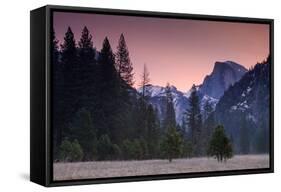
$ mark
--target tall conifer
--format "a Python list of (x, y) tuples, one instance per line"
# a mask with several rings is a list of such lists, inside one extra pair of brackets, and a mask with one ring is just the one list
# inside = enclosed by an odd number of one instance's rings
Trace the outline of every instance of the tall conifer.
[(202, 155), (202, 147), (201, 143), (202, 127), (202, 118), (200, 110), (200, 106), (199, 99), (197, 92), (196, 86), (194, 84), (192, 87), (190, 96), (189, 101), (189, 107), (186, 114), (187, 116), (187, 123), (191, 134), (191, 138), (193, 153), (194, 156), (198, 156)]
[(117, 47), (116, 60), (116, 68), (120, 77), (122, 78), (127, 85), (132, 86), (133, 86), (134, 82), (133, 77), (133, 67), (131, 61), (129, 57), (129, 53), (125, 40), (123, 33), (122, 33), (120, 37), (119, 42)]

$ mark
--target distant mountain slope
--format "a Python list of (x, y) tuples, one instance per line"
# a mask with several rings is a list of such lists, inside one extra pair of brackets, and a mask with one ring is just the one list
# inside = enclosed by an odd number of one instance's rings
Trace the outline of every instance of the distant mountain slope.
[(219, 99), (224, 93), (224, 91), (228, 89), (230, 85), (231, 85), (238, 81), (247, 71), (247, 69), (243, 67), (243, 66), (231, 61), (227, 61), (223, 62), (216, 62), (214, 66), (214, 68), (211, 74), (206, 76), (202, 84), (199, 88), (200, 92), (204, 95), (207, 95), (214, 98)]
[[(211, 103), (215, 107), (219, 99), (223, 94), (226, 89), (240, 79), (247, 71), (244, 67), (234, 62), (230, 61), (224, 62), (216, 62), (213, 70), (211, 74), (206, 76), (202, 84), (198, 86), (198, 93), (200, 101), (201, 109), (207, 101)], [(165, 88), (157, 85), (147, 85), (145, 91), (145, 95), (149, 97), (149, 102), (157, 109), (160, 120), (163, 120), (164, 116), (165, 106)], [(190, 91), (184, 93), (178, 90), (175, 86), (171, 86), (171, 88), (176, 116), (177, 123), (181, 125), (183, 120), (185, 111), (188, 109), (189, 105), (188, 100)], [(142, 92), (142, 88), (138, 89), (139, 94)]]
[[(269, 71), (270, 67), (269, 60), (265, 62), (257, 65), (243, 76), (240, 81), (231, 86), (224, 94), (216, 106), (215, 115), (218, 122), (224, 125), (228, 133), (233, 139), (237, 152), (267, 152), (265, 143), (268, 143), (269, 121), (269, 106), (270, 92)], [(242, 140), (251, 134), (251, 137), (246, 138), (250, 141), (244, 141)]]
[[(166, 104), (166, 98), (165, 87), (163, 87), (155, 85), (147, 85), (145, 89), (145, 95), (149, 98), (149, 102), (157, 109), (157, 111), (161, 122), (164, 118), (164, 116)], [(173, 99), (174, 109), (175, 109), (176, 121), (179, 124), (183, 123), (182, 122), (183, 116), (186, 109), (188, 105), (188, 98), (181, 91), (177, 90), (177, 88), (173, 86), (171, 86), (171, 91)], [(142, 88), (138, 89), (138, 93), (142, 93)]]
[[(200, 101), (201, 109), (203, 109), (203, 107), (207, 101), (211, 103), (214, 109), (218, 101), (221, 96), (228, 87), (238, 81), (247, 70), (242, 66), (234, 62), (228, 61), (224, 62), (216, 62), (212, 73), (204, 78), (204, 82), (201, 85), (197, 86), (197, 89)], [(165, 88), (157, 85), (147, 85), (145, 91), (145, 95), (149, 98), (149, 102), (157, 109), (160, 120), (163, 120), (164, 116), (165, 108)], [(171, 86), (171, 88), (176, 116), (176, 120), (179, 125), (181, 125), (184, 117), (184, 114), (189, 107), (188, 97), (189, 99), (190, 89), (188, 92), (184, 93), (178, 90), (175, 86)], [(138, 93), (142, 93), (142, 88), (138, 89)]]

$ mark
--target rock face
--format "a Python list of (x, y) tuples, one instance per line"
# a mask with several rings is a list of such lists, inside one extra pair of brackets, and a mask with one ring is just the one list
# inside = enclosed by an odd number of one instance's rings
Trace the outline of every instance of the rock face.
[(224, 62), (216, 62), (214, 66), (213, 70), (211, 74), (206, 76), (202, 84), (199, 88), (200, 91), (203, 95), (207, 95), (213, 98), (218, 99), (224, 94), (224, 91), (228, 89), (230, 85), (232, 85), (236, 82), (240, 80), (243, 75), (247, 72), (247, 69), (243, 67), (243, 66), (231, 61), (228, 61)]
[[(227, 132), (232, 138), (237, 152), (243, 152), (243, 144), (248, 151), (246, 152), (268, 152), (269, 136), (270, 90), (270, 79), (269, 75), (270, 65), (269, 61), (261, 64), (257, 64), (254, 68), (250, 70), (237, 82), (226, 91), (219, 101), (216, 106), (215, 114), (217, 122), (219, 122), (224, 125)], [(247, 142), (242, 140), (247, 137)]]

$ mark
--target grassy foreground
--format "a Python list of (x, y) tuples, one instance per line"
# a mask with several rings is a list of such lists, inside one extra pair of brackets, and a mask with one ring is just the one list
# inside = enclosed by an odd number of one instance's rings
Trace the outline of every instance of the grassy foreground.
[(244, 169), (269, 168), (269, 155), (263, 154), (265, 155), (237, 155), (230, 159), (225, 163), (218, 163), (216, 159), (203, 157), (202, 158), (180, 159), (175, 159), (170, 163), (166, 160), (159, 159), (153, 160), (115, 161), (100, 161), (86, 162), (64, 163), (54, 163), (54, 180), (84, 179), (94, 178), (117, 177), (124, 176), (147, 175), (179, 173), (201, 172), (212, 171), (235, 170)]

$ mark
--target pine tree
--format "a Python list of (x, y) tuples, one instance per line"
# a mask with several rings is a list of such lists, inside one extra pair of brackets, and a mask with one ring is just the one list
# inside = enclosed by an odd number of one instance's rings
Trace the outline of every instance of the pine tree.
[(82, 149), (80, 144), (79, 144), (78, 140), (75, 139), (72, 143), (72, 154), (71, 152), (72, 157), (72, 161), (81, 161), (83, 158), (84, 154), (83, 149)]
[(217, 162), (222, 162), (224, 159), (225, 161), (233, 156), (233, 152), (232, 145), (229, 139), (226, 135), (224, 129), (225, 128), (221, 125), (220, 125), (216, 127), (212, 135), (212, 137), (209, 143), (208, 153), (207, 151), (208, 156), (213, 156), (219, 161)]
[(148, 129), (147, 118), (148, 103), (148, 99), (145, 92), (146, 92), (146, 87), (148, 84), (150, 80), (149, 77), (149, 73), (145, 65), (144, 64), (144, 69), (142, 74), (141, 75), (141, 81), (139, 85), (142, 90), (141, 96), (137, 99), (136, 108), (134, 112), (135, 114), (136, 123), (135, 126), (135, 134), (134, 132), (135, 137), (140, 138), (146, 138), (147, 136)]
[(100, 54), (99, 59), (99, 63), (101, 66), (102, 80), (104, 81), (101, 83), (109, 83), (114, 87), (107, 87), (113, 89), (114, 89), (118, 88), (118, 79), (117, 72), (115, 68), (115, 57), (112, 51), (108, 38), (106, 37), (103, 42), (103, 45)]
[(77, 52), (76, 43), (74, 38), (74, 34), (69, 26), (65, 35), (63, 44), (61, 44), (61, 62), (63, 81), (63, 85), (60, 90), (61, 105), (60, 108), (62, 110), (60, 116), (59, 117), (62, 122), (62, 137), (67, 137), (69, 131), (67, 127), (69, 122), (72, 118), (76, 111), (78, 107), (77, 104), (78, 99), (79, 101), (79, 91), (77, 88), (78, 76), (79, 78), (77, 71), (78, 66), (77, 59)]
[(100, 88), (100, 75), (99, 66), (97, 65), (96, 58), (96, 51), (93, 45), (92, 36), (89, 31), (87, 27), (85, 26), (82, 31), (80, 39), (78, 43), (78, 57), (79, 69), (78, 67), (77, 71), (79, 74), (79, 78), (77, 83), (78, 85), (80, 95), (79, 98), (79, 103), (78, 105), (82, 107), (87, 107), (92, 113), (95, 118), (97, 113), (99, 112), (95, 110), (97, 105), (98, 105)]
[(181, 122), (181, 127), (180, 125), (181, 129), (181, 133), (184, 138), (188, 137), (187, 136), (187, 125), (186, 118), (187, 117), (183, 116)]
[(62, 62), (64, 66), (64, 67), (67, 71), (67, 72), (72, 70), (70, 69), (76, 68), (77, 62), (77, 52), (76, 43), (74, 37), (74, 35), (70, 27), (68, 27), (67, 31), (65, 34), (64, 41), (62, 45), (61, 43), (62, 58)]
[(203, 120), (206, 121), (209, 116), (213, 111), (214, 110), (211, 103), (207, 100), (204, 105), (203, 110)]
[(119, 102), (122, 107), (118, 114), (120, 118), (119, 118), (122, 122), (119, 123), (121, 124), (119, 128), (122, 133), (120, 140), (121, 143), (122, 138), (127, 138), (130, 137), (130, 133), (132, 132), (132, 128), (134, 124), (130, 118), (132, 118), (133, 108), (134, 102), (134, 97), (137, 97), (136, 96), (133, 89), (134, 81), (133, 66), (129, 56), (129, 51), (123, 34), (121, 34), (120, 37), (117, 48), (117, 51), (115, 56), (116, 60), (115, 67), (117, 71), (118, 77), (120, 80), (120, 100)]
[(134, 83), (133, 76), (133, 67), (131, 61), (129, 57), (129, 53), (125, 40), (123, 33), (122, 33), (120, 37), (119, 42), (117, 47), (116, 60), (116, 68), (118, 72), (119, 75), (126, 84), (132, 87)]
[(164, 129), (166, 129), (170, 127), (176, 127), (176, 121), (174, 108), (173, 103), (173, 99), (170, 85), (168, 84), (170, 83), (168, 83), (165, 88), (166, 98), (166, 111), (165, 118), (163, 124)]
[(115, 68), (115, 58), (110, 45), (108, 38), (106, 37), (103, 43), (103, 46), (100, 53), (99, 58), (99, 62), (101, 75), (100, 88), (100, 96), (99, 107), (98, 105), (99, 111), (98, 118), (100, 123), (99, 127), (100, 131), (100, 134), (108, 134), (114, 143), (119, 143), (120, 138), (122, 134), (120, 131), (120, 127), (122, 123), (119, 118), (122, 117), (122, 113), (119, 111), (122, 110), (122, 103), (119, 101), (122, 101), (120, 87), (120, 80), (118, 76), (117, 72)]
[(175, 117), (175, 113), (173, 105), (173, 99), (170, 85), (167, 82), (167, 85), (165, 89), (166, 95), (166, 106), (165, 117), (163, 123), (164, 132), (165, 134), (162, 143), (161, 147), (165, 157), (168, 158), (169, 162), (171, 162), (173, 158), (175, 158), (179, 157), (182, 153), (183, 147), (183, 143), (182, 136), (177, 129), (177, 127)]
[(169, 127), (166, 131), (164, 138), (161, 145), (162, 150), (164, 157), (168, 159), (170, 163), (171, 161), (172, 163), (172, 159), (177, 158), (181, 156), (183, 151), (183, 141), (181, 136), (177, 131), (175, 127)]
[(155, 112), (154, 111), (153, 106), (150, 104), (149, 104), (147, 109), (146, 120), (147, 129), (145, 138), (147, 143), (148, 156), (151, 158), (157, 156), (157, 154), (159, 143), (159, 135), (160, 137), (159, 128), (160, 128), (158, 122), (157, 116)]
[(142, 89), (142, 100), (146, 100), (146, 86), (149, 84), (150, 80), (149, 76), (149, 72), (146, 66), (146, 64), (144, 64), (143, 73), (142, 71), (141, 77), (141, 81), (139, 85)]
[(191, 135), (191, 141), (192, 145), (193, 153), (194, 156), (198, 156), (202, 155), (202, 142), (201, 138), (202, 124), (202, 120), (199, 102), (199, 98), (197, 94), (196, 86), (194, 84), (192, 87), (190, 96), (189, 101), (189, 108), (186, 113), (187, 119), (188, 128), (190, 129)]
[(70, 125), (70, 135), (69, 135), (73, 140), (76, 139), (78, 140), (82, 148), (84, 153), (84, 157), (83, 160), (87, 161), (94, 160), (96, 157), (97, 151), (96, 147), (97, 143), (96, 129), (93, 122), (91, 114), (87, 109), (83, 108), (82, 107), (76, 114), (74, 118), (74, 122)]
[(72, 159), (71, 155), (72, 151), (72, 144), (68, 139), (64, 139), (66, 140), (63, 140), (60, 146), (59, 153), (59, 160), (65, 162), (71, 161)]
[(53, 30), (52, 28), (51, 34), (51, 38), (52, 40), (51, 45), (52, 49), (51, 47), (52, 51), (52, 61), (54, 66), (57, 67), (56, 63), (59, 61), (59, 48), (58, 44), (59, 42), (56, 37), (55, 34), (54, 28)]
[[(86, 67), (86, 69), (89, 69), (89, 64), (90, 66), (95, 64), (95, 55), (96, 53), (94, 47), (93, 48), (92, 36), (89, 31), (87, 27), (85, 26), (82, 31), (81, 37), (78, 43), (79, 49), (79, 63), (81, 68)], [(82, 71), (85, 72), (87, 71)]]
[(63, 74), (62, 67), (61, 63), (59, 59), (60, 51), (59, 53), (58, 41), (55, 35), (55, 33), (54, 29), (52, 29), (51, 33), (52, 43), (51, 41), (52, 57), (52, 66), (53, 82), (52, 80), (53, 84), (52, 83), (53, 89), (53, 102), (55, 107), (53, 113), (55, 114), (53, 118), (53, 123), (54, 121), (53, 128), (54, 132), (53, 136), (54, 136), (53, 142), (54, 146), (53, 154), (55, 159), (60, 158), (58, 157), (59, 147), (60, 143), (61, 145), (62, 139), (62, 130), (63, 122), (61, 121), (62, 111), (62, 93), (61, 91), (63, 86)]
[(81, 161), (83, 157), (83, 151), (78, 141), (76, 140), (75, 140), (72, 142), (71, 143), (68, 139), (64, 139), (62, 142), (62, 144), (60, 146), (59, 153), (59, 157), (60, 161), (67, 162), (72, 162)]
[(106, 133), (105, 135), (101, 135), (100, 139), (99, 137), (98, 147), (97, 145), (98, 153), (98, 160), (111, 160), (112, 156), (112, 151), (113, 153), (112, 148), (113, 150), (112, 145), (112, 143), (109, 136)]
[[(79, 46), (79, 48), (90, 49), (91, 52), (93, 48), (92, 35), (90, 33), (87, 27), (85, 25), (82, 31), (82, 34), (80, 40), (78, 44)], [(88, 50), (83, 50), (86, 51)]]
[(213, 130), (215, 127), (214, 109), (209, 101), (206, 101), (203, 108), (203, 116), (204, 122), (202, 128), (202, 133), (201, 137), (203, 141), (202, 144), (203, 150), (203, 154), (205, 153), (209, 142), (210, 141)]

